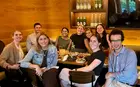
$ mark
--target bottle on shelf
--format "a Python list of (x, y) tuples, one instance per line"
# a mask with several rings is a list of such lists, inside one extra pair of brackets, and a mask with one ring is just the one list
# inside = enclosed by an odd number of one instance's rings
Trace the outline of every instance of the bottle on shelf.
[(77, 25), (80, 25), (80, 17), (77, 17), (76, 21)]
[(102, 0), (98, 0), (98, 8), (101, 9), (102, 9)]
[(79, 10), (80, 8), (80, 1), (78, 0), (76, 2), (76, 9)]
[(72, 43), (71, 50), (74, 50), (75, 48), (75, 46), (73, 42)]
[(102, 24), (101, 19), (101, 18), (102, 17), (100, 13), (98, 16), (99, 19), (97, 20), (99, 20), (98, 23), (98, 24)]
[(79, 20), (80, 20), (80, 25), (83, 25), (83, 20), (82, 15)]
[(90, 26), (93, 27), (94, 27), (94, 20), (93, 22), (94, 18), (93, 20), (93, 14), (91, 14), (91, 19)]
[(95, 13), (94, 18), (94, 27), (96, 27), (98, 23), (97, 20), (97, 13)]
[(84, 10), (87, 9), (87, 1), (85, 0), (83, 2), (83, 8)]
[(87, 21), (85, 15), (83, 18), (83, 23), (82, 23), (85, 27), (87, 25)]
[(98, 0), (95, 0), (94, 3), (94, 9), (98, 9)]
[(83, 5), (83, 0), (80, 0), (80, 2), (79, 9), (82, 10), (84, 6)]
[(90, 10), (91, 8), (91, 2), (92, 1), (88, 0), (87, 5), (87, 9)]

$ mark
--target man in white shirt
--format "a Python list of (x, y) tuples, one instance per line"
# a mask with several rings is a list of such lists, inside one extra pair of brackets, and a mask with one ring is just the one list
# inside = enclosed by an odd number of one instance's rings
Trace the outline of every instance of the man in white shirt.
[(29, 35), (28, 36), (26, 42), (26, 47), (28, 52), (32, 46), (35, 45), (36, 45), (36, 40), (37, 34), (39, 34), (40, 33), (42, 29), (42, 25), (39, 23), (35, 23), (34, 26), (34, 33), (33, 33)]

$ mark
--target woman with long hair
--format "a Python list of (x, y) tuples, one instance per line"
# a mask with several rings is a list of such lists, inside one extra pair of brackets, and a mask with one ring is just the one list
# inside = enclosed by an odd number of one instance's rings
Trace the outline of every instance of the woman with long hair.
[(109, 39), (108, 38), (108, 33), (107, 35), (106, 30), (103, 24), (98, 24), (96, 27), (95, 31), (95, 35), (98, 36), (100, 36), (102, 40), (101, 43), (102, 48), (103, 46), (103, 49), (106, 49), (111, 48)]
[(58, 85), (57, 76), (57, 72), (58, 72), (56, 68), (53, 67), (56, 66), (58, 59), (57, 61), (58, 54), (57, 56), (57, 51), (56, 47), (52, 45), (48, 36), (44, 33), (40, 33), (37, 37), (37, 46), (31, 48), (25, 57), (21, 62), (20, 60), (21, 66), (22, 67), (27, 68), (27, 72), (29, 77), (32, 82), (33, 87), (38, 87), (39, 84), (38, 83), (37, 79), (40, 79), (43, 83), (44, 87), (57, 87)]
[[(100, 37), (92, 36), (90, 39), (90, 43), (89, 43), (91, 48), (93, 52), (87, 60), (87, 66), (75, 69), (74, 70), (76, 71), (80, 71), (87, 72), (94, 71), (95, 73), (95, 79), (94, 83), (95, 83), (100, 74), (101, 70), (102, 70), (105, 58), (105, 54), (104, 53), (101, 49), (100, 47), (101, 41)], [(69, 75), (69, 71), (74, 71), (72, 70), (67, 68), (64, 68), (60, 73), (59, 77), (60, 77), (62, 87), (69, 87), (68, 85), (70, 84)], [(82, 84), (77, 83), (73, 84), (77, 87), (91, 87), (91, 83), (86, 84)]]

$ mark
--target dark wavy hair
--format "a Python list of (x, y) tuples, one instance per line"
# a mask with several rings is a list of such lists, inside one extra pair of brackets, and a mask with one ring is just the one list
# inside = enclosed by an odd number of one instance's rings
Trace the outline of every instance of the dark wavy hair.
[(124, 32), (123, 34), (122, 30), (118, 29), (114, 29), (110, 32), (109, 36), (109, 40), (111, 43), (111, 35), (121, 35), (121, 41), (124, 41)]
[(62, 33), (63, 29), (66, 29), (69, 34), (69, 29), (67, 27), (63, 27), (61, 30)]
[(106, 30), (103, 24), (98, 24), (96, 27), (95, 31), (95, 35), (98, 36), (99, 35), (97, 31), (97, 28), (99, 25), (102, 26), (103, 30), (104, 28), (103, 35), (104, 36), (106, 36), (107, 32), (106, 34)]

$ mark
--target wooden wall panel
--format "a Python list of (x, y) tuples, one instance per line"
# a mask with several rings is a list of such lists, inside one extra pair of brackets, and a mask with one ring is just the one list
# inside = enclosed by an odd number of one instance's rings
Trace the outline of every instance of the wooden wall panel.
[[(55, 40), (55, 38), (59, 35), (60, 35), (61, 28), (65, 26), (66, 27), (70, 28), (69, 15), (69, 0), (1, 0), (0, 7), (1, 8), (0, 13), (0, 40), (4, 41), (6, 44), (12, 41), (11, 37), (11, 33), (15, 30), (21, 30), (23, 33), (24, 37), (23, 41), (25, 41), (28, 34), (32, 33), (33, 31), (33, 25), (35, 22), (39, 22), (41, 23), (43, 27), (43, 31), (45, 31), (51, 38)], [(140, 40), (139, 36), (140, 34), (140, 30), (123, 30), (125, 34), (126, 39), (124, 43), (129, 44), (133, 44), (133, 43), (138, 45), (140, 44)], [(70, 34), (76, 32), (76, 29), (70, 29)], [(110, 32), (110, 30), (107, 31)]]
[[(12, 41), (11, 37), (11, 33), (15, 30), (21, 30), (23, 33), (24, 37), (23, 41), (25, 41), (28, 34), (30, 34), (33, 30), (33, 25), (35, 22), (39, 22), (41, 23), (43, 27), (43, 31), (47, 32), (49, 36), (54, 38), (55, 39), (60, 33), (61, 28), (64, 26), (68, 27), (69, 29), (69, 0), (2, 0), (0, 4), (1, 11), (0, 12), (0, 39), (6, 43), (6, 44)], [(54, 34), (51, 34), (52, 33)]]

